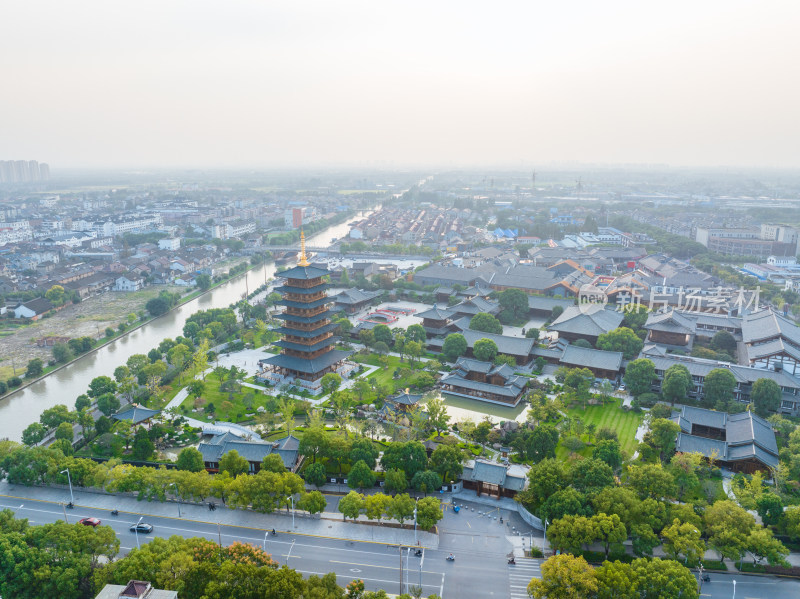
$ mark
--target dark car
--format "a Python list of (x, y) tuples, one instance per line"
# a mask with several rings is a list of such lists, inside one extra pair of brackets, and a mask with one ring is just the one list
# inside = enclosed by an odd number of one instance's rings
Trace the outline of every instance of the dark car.
[(79, 519), (79, 523), (84, 525), (89, 526), (95, 527), (101, 524), (101, 520), (97, 518), (91, 517), (87, 517), (80, 520)]
[(147, 523), (141, 523), (130, 526), (130, 532), (136, 532), (149, 533), (153, 531), (153, 526)]

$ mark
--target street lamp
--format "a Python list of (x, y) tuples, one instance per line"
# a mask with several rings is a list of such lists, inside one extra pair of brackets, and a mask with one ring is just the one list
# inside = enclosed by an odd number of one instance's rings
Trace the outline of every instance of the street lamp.
[(547, 518), (545, 518), (544, 523), (544, 529), (542, 547), (542, 551), (543, 557), (545, 554), (546, 535), (546, 531), (548, 523), (548, 522)]
[(703, 572), (704, 567), (703, 569), (702, 560), (699, 564), (698, 568), (699, 574), (699, 583), (698, 592), (700, 593), (702, 592)]
[(135, 526), (135, 530), (137, 546), (137, 549), (141, 548), (140, 547), (138, 536), (138, 531), (139, 525), (142, 521), (143, 520), (143, 516), (140, 518)]
[(167, 486), (170, 486), (175, 487), (176, 495), (176, 499), (178, 510), (178, 517), (181, 518), (181, 511), (178, 493), (178, 488), (176, 483), (171, 483)]
[(63, 471), (60, 471), (60, 473), (66, 473), (68, 477), (69, 489), (70, 487), (71, 504), (75, 505), (74, 504), (74, 496), (72, 487), (71, 482), (71, 478), (70, 473), (68, 468)]
[(418, 498), (416, 498), (415, 501), (415, 506), (413, 514), (414, 514), (414, 526), (415, 544), (418, 544), (417, 535), (417, 512)]
[(266, 551), (266, 542), (269, 531), (265, 529), (265, 533), (263, 543), (263, 547), (265, 553)]
[(292, 497), (291, 495), (286, 498), (290, 500), (292, 509), (292, 527), (294, 530), (295, 526), (295, 517), (293, 499), (293, 495)]

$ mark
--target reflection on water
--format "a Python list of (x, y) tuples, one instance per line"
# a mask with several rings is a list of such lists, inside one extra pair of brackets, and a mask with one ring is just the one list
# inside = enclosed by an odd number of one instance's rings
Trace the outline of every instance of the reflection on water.
[[(267, 264), (265, 268), (256, 269), (189, 302), (165, 315), (154, 320), (135, 331), (86, 356), (15, 394), (0, 400), (0, 439), (7, 437), (13, 440), (19, 440), (25, 427), (38, 418), (42, 411), (57, 404), (66, 404), (71, 410), (77, 396), (85, 392), (91, 380), (100, 375), (111, 376), (116, 367), (124, 364), (131, 355), (141, 353), (145, 354), (165, 338), (173, 338), (180, 335), (187, 318), (200, 309), (223, 308), (241, 299), (247, 288), (253, 290), (275, 274), (274, 264)], [(343, 238), (349, 231), (349, 223), (364, 218), (358, 216), (307, 239), (310, 245), (328, 246), (333, 238)]]

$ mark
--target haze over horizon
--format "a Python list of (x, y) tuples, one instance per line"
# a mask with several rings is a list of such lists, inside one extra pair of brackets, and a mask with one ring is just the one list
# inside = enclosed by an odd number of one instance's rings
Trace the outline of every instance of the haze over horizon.
[(6, 4), (0, 12), (0, 79), (3, 83), (0, 159), (38, 159), (58, 168), (185, 167), (233, 168), (384, 165), (460, 167), (503, 165), (513, 168), (545, 163), (650, 164), (800, 168), (800, 120), (796, 115), (800, 92), (794, 61), (800, 54), (800, 4), (788, 2), (755, 3), (742, 1), (674, 2), (665, 7), (630, 1), (554, 3), (409, 2), (398, 5), (358, 1), (274, 3), (244, 1), (231, 4), (204, 2), (60, 2), (46, 0)]

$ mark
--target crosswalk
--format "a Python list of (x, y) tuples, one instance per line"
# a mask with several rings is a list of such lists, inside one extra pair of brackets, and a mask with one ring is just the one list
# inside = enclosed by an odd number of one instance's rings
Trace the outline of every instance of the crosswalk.
[(527, 592), (527, 586), (532, 578), (540, 578), (540, 560), (521, 558), (517, 558), (515, 565), (509, 565), (509, 587), (511, 599), (529, 599)]

